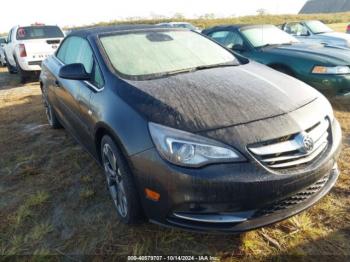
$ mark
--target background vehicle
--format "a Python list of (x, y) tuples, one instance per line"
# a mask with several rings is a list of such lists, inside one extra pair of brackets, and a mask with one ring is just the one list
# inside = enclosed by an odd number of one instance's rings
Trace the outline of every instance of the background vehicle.
[(303, 42), (310, 43), (317, 43), (329, 45), (333, 46), (337, 46), (349, 48), (350, 46), (350, 36), (345, 33), (336, 32), (323, 23), (319, 21), (315, 20), (308, 21), (296, 22), (287, 23), (281, 26), (282, 30), (294, 36)]
[(6, 38), (2, 37), (0, 39), (0, 66), (5, 66), (6, 64), (4, 49), (4, 47), (6, 44)]
[(165, 225), (200, 231), (239, 232), (263, 226), (291, 216), (313, 205), (332, 188), (339, 174), (336, 162), (341, 146), (341, 130), (328, 101), (318, 92), (300, 81), (234, 54), (208, 38), (188, 30), (147, 26), (119, 26), (115, 27), (80, 30), (73, 32), (65, 39), (57, 53), (44, 61), (41, 76), (42, 95), (50, 125), (56, 129), (61, 124), (103, 165), (109, 189), (119, 217), (125, 223), (134, 223), (142, 216), (142, 210), (151, 221)]
[(4, 37), (0, 37), (0, 47), (4, 47), (6, 43), (6, 38)]
[(195, 26), (190, 23), (186, 22), (170, 22), (166, 23), (161, 23), (156, 25), (162, 27), (179, 28), (183, 28), (198, 32), (201, 32), (201, 29)]
[(58, 26), (38, 25), (33, 25), (31, 26), (16, 26), (11, 29), (8, 35), (7, 44), (5, 47), (5, 53), (7, 62), (7, 66), (10, 73), (19, 73), (22, 84), (34, 73), (39, 74), (41, 69), (41, 64), (43, 60), (55, 52), (64, 36), (61, 30)]
[(203, 33), (211, 37), (226, 47), (239, 53), (244, 56), (269, 66), (277, 70), (299, 79), (314, 87), (326, 95), (331, 96), (346, 96), (350, 95), (350, 49), (337, 47), (329, 47), (319, 44), (310, 45), (301, 43), (295, 38), (272, 25), (249, 25), (245, 26), (235, 25), (230, 26), (220, 26), (209, 29), (203, 31)]
[(346, 31), (349, 35), (350, 33), (350, 23), (347, 27)]

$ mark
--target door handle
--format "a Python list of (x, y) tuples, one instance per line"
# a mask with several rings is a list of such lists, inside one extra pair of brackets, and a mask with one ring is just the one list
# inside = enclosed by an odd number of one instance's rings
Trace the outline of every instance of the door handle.
[(56, 87), (60, 87), (60, 84), (58, 80), (55, 80), (55, 85)]

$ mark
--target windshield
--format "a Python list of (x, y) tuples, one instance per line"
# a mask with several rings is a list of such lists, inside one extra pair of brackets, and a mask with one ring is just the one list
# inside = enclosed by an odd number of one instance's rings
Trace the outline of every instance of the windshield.
[(307, 21), (305, 23), (309, 29), (310, 29), (312, 33), (317, 34), (332, 32), (334, 31), (328, 27), (328, 26), (323, 23), (319, 21)]
[(297, 39), (276, 27), (277, 26), (258, 26), (260, 27), (245, 28), (241, 29), (242, 34), (244, 35), (253, 46), (257, 48), (269, 45), (277, 45), (294, 43), (299, 42)]
[(29, 27), (22, 27), (18, 28), (17, 33), (17, 40), (42, 39), (53, 38), (63, 38), (64, 36), (62, 32), (59, 27), (55, 26), (31, 26)]
[(232, 53), (231, 53), (212, 41), (198, 34), (191, 31), (145, 31), (104, 36), (100, 39), (110, 61), (116, 70), (121, 74), (133, 77), (141, 77), (151, 78), (167, 74), (171, 72), (185, 71), (199, 67), (203, 67), (226, 64), (231, 64), (238, 65), (239, 63)]
[(0, 44), (4, 44), (6, 42), (5, 39), (6, 38), (0, 38)]

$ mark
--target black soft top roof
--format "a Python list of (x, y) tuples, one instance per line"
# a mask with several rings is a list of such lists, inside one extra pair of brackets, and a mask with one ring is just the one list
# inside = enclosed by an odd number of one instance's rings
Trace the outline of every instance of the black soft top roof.
[(85, 38), (92, 35), (97, 35), (105, 33), (111, 33), (125, 31), (133, 30), (154, 29), (165, 29), (159, 26), (151, 25), (139, 24), (141, 25), (125, 25), (105, 26), (93, 27), (74, 30), (68, 35), (73, 36), (77, 36)]

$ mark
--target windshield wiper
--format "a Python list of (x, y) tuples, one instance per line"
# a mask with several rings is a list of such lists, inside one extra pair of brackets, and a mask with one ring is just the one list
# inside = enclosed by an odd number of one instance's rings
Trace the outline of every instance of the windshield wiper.
[(284, 45), (292, 45), (296, 43), (299, 43), (297, 42), (287, 42), (285, 43), (267, 44), (264, 45), (259, 47), (260, 48), (272, 47)]
[(324, 31), (322, 32), (314, 32), (314, 34), (319, 35), (317, 34), (331, 33), (335, 31)]
[(194, 69), (194, 71), (209, 69), (214, 68), (224, 67), (237, 66), (238, 64), (233, 62), (229, 62), (227, 63), (223, 63), (219, 64), (209, 65), (198, 66), (192, 69)]
[(184, 69), (172, 71), (163, 73), (155, 74), (156, 77), (163, 77), (170, 76), (178, 74), (191, 72), (195, 71), (195, 68), (191, 68), (187, 69)]
[(280, 45), (284, 45), (288, 46), (292, 45), (296, 43), (299, 43), (297, 42), (289, 42), (287, 43), (283, 43)]
[(282, 44), (266, 44), (258, 47), (259, 48), (273, 47), (278, 46)]
[(215, 64), (211, 65), (207, 65), (199, 66), (191, 68), (177, 70), (163, 73), (161, 73), (154, 76), (158, 77), (165, 77), (183, 73), (188, 73), (197, 71), (202, 70), (214, 68), (225, 67), (233, 66), (237, 66), (238, 64), (233, 62), (229, 62), (227, 63)]

